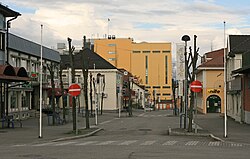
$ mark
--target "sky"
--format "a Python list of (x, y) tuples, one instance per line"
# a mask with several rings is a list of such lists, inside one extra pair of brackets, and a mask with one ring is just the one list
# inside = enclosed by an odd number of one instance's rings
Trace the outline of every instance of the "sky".
[[(182, 43), (181, 38), (184, 35), (190, 35), (191, 41), (187, 44), (193, 47), (193, 37), (197, 34), (197, 46), (201, 55), (212, 50), (220, 49), (224, 47), (224, 35), (235, 34), (239, 35), (250, 34), (250, 1), (246, 0), (154, 0), (60, 0), (2, 0), (1, 3), (8, 6), (11, 9), (22, 14), (15, 20), (11, 24), (10, 32), (29, 40), (40, 43), (42, 37), (44, 45), (50, 48), (56, 48), (56, 43), (65, 43), (67, 46), (67, 38), (70, 37), (75, 48), (82, 47), (82, 40), (84, 35), (88, 38), (102, 38), (107, 34), (114, 35), (118, 38), (133, 38), (135, 42), (171, 42), (173, 47), (174, 53), (176, 43)], [(41, 24), (43, 25), (42, 34), (41, 33)]]

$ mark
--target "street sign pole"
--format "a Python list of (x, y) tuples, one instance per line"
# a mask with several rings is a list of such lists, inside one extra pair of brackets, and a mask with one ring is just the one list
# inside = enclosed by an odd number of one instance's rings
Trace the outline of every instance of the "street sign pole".
[[(69, 94), (73, 96), (72, 98), (75, 98), (75, 99), (72, 99), (76, 101), (76, 99), (77, 96), (80, 95), (81, 91), (81, 89), (80, 85), (76, 84), (71, 84), (69, 88), (68, 87)], [(78, 135), (78, 129), (77, 118), (78, 114), (77, 109), (75, 109), (76, 115), (75, 117), (76, 121), (76, 135)]]

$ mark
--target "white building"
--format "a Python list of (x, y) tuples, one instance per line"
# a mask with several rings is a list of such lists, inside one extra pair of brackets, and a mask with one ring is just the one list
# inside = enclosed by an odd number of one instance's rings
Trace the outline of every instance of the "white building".
[[(92, 73), (92, 83), (91, 81), (92, 89), (92, 105), (95, 109), (95, 103), (97, 100), (95, 92), (94, 85), (96, 89), (96, 93), (101, 92), (99, 93), (104, 93), (103, 100), (103, 110), (116, 110), (121, 107), (122, 102), (121, 101), (122, 78), (123, 74), (115, 67), (94, 52), (87, 48), (84, 49), (74, 55), (75, 80), (76, 79), (75, 83), (77, 83), (83, 87), (83, 76), (82, 69), (83, 59), (85, 63), (88, 68), (88, 92), (89, 110), (91, 109), (90, 90), (91, 90), (90, 81), (90, 76)], [(63, 71), (63, 80), (65, 87), (65, 89), (68, 88), (71, 83), (71, 72), (69, 55), (61, 55), (63, 66), (62, 65)], [(79, 102), (81, 107), (85, 107), (83, 95), (83, 91), (82, 89)], [(101, 84), (99, 85), (96, 80), (98, 74), (105, 79), (104, 82), (100, 82)], [(99, 103), (102, 98), (99, 98)], [(83, 58), (82, 57), (83, 54)]]

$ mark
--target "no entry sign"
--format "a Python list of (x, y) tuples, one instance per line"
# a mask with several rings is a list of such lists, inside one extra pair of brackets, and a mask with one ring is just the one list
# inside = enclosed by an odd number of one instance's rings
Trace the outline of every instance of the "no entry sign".
[(197, 81), (193, 81), (190, 85), (190, 87), (191, 91), (195, 92), (198, 93), (196, 92), (201, 92), (202, 90), (202, 83), (200, 81), (196, 80)]
[(81, 90), (80, 85), (76, 84), (71, 84), (69, 88), (68, 89), (70, 95), (74, 96), (78, 96), (81, 92)]

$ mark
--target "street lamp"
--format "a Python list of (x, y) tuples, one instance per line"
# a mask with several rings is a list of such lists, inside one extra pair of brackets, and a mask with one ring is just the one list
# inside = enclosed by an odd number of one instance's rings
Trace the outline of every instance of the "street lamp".
[(188, 101), (188, 68), (187, 53), (187, 41), (190, 41), (190, 37), (188, 35), (184, 35), (181, 40), (185, 42), (185, 50), (184, 54), (185, 58), (185, 75), (184, 90), (184, 100), (185, 106), (184, 108), (185, 112), (184, 125), (184, 129), (186, 129), (187, 121), (187, 117)]

